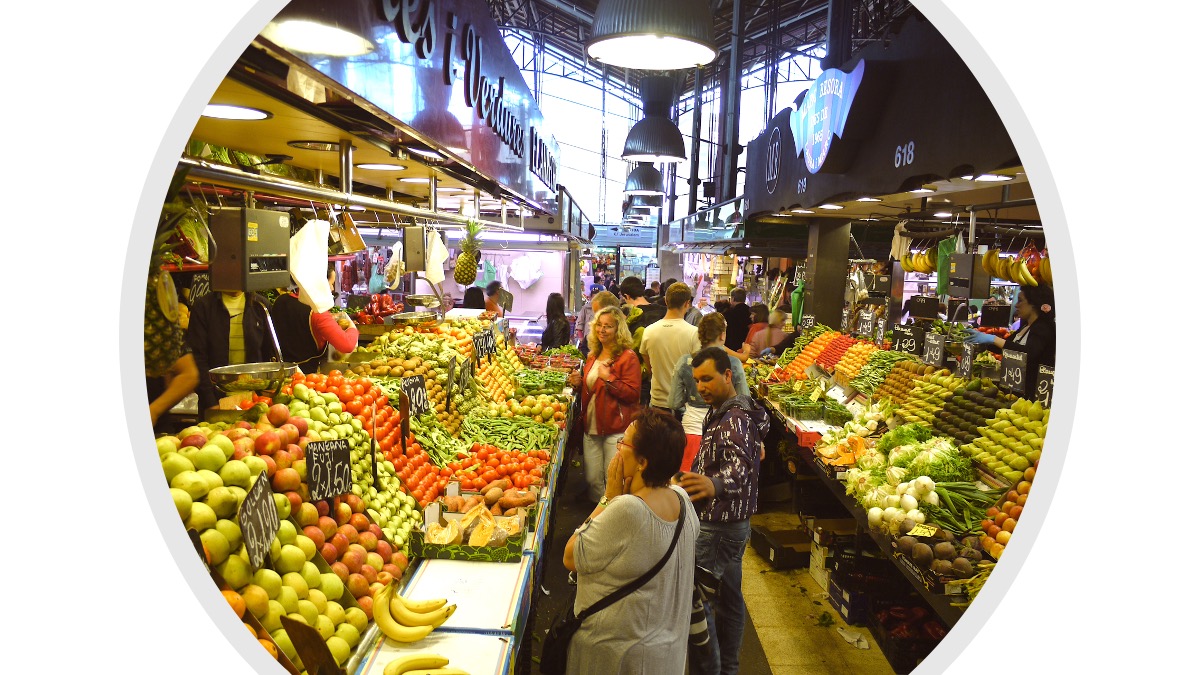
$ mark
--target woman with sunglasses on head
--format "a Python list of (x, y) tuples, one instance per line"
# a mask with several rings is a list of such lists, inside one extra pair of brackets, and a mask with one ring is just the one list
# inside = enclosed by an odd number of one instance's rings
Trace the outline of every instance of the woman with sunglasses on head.
[(566, 543), (563, 566), (578, 575), (575, 609), (576, 615), (647, 573), (665, 558), (665, 564), (645, 583), (625, 597), (585, 618), (570, 642), (566, 673), (625, 674), (684, 673), (692, 605), (698, 518), (682, 488), (669, 484), (681, 463), (685, 439), (682, 426), (671, 415), (648, 408), (637, 412), (619, 444), (619, 451), (608, 466), (602, 501)]
[(1031, 379), (1037, 375), (1039, 365), (1054, 366), (1055, 360), (1056, 331), (1054, 298), (1053, 291), (1045, 286), (1021, 286), (1015, 307), (1015, 312), (1021, 323), (1020, 329), (1005, 338), (969, 329), (968, 342), (999, 350), (1007, 349), (1027, 354), (1026, 372)]
[(625, 432), (639, 406), (642, 380), (640, 360), (632, 348), (633, 340), (622, 312), (617, 307), (603, 307), (596, 312), (588, 338), (589, 352), (581, 372), (572, 373), (567, 381), (574, 388), (583, 392), (580, 400), (582, 413), (579, 423), (583, 425), (583, 449), (585, 474), (591, 499), (599, 502), (605, 491), (605, 469), (617, 452), (617, 443)]

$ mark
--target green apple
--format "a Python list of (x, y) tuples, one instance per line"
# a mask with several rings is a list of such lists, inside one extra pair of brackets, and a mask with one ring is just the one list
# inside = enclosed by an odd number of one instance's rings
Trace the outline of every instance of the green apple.
[(244, 501), (247, 494), (247, 490), (241, 487), (235, 486), (227, 486), (231, 492), (233, 492), (237, 498), (238, 509)]
[(253, 578), (253, 583), (263, 588), (267, 591), (269, 598), (276, 601), (279, 597), (283, 583), (281, 576), (274, 570), (267, 568), (261, 568), (254, 573)]
[(238, 506), (237, 496), (228, 488), (223, 485), (210, 490), (204, 499), (204, 503), (210, 506), (219, 518), (228, 518), (233, 517), (236, 513)]
[(218, 472), (225, 463), (227, 459), (222, 449), (218, 446), (210, 443), (200, 448), (192, 459), (193, 463), (199, 471), (201, 469)]
[(168, 484), (171, 484), (179, 474), (186, 472), (194, 472), (195, 468), (193, 463), (181, 454), (177, 452), (170, 452), (161, 456), (160, 459), (164, 474)]
[(279, 603), (283, 606), (288, 615), (297, 612), (298, 608), (298, 602), (299, 598), (295, 589), (287, 585), (282, 585), (280, 591), (278, 599)]
[(336, 625), (334, 635), (343, 639), (352, 648), (357, 645), (361, 638), (360, 631), (348, 622), (344, 622)]
[(342, 665), (348, 660), (351, 654), (351, 649), (349, 644), (342, 638), (335, 635), (327, 639), (326, 643), (337, 664)]
[(318, 613), (325, 614), (328, 605), (328, 601), (325, 595), (317, 588), (310, 588), (307, 598), (317, 609)]
[(249, 482), (244, 486), (247, 490), (250, 489), (254, 479), (267, 470), (267, 464), (261, 457), (254, 455), (248, 455), (240, 460), (246, 465), (250, 472), (251, 478)]
[(231, 519), (219, 519), (215, 525), (215, 529), (225, 536), (229, 543), (232, 551), (237, 551), (242, 545), (242, 533), (239, 525)]
[(223, 486), (223, 482), (218, 474), (214, 471), (198, 468), (196, 472), (207, 484), (209, 490), (210, 490)]
[(281, 603), (273, 599), (268, 602), (269, 607), (267, 614), (261, 620), (264, 629), (271, 633), (283, 627), (281, 626), (280, 617), (287, 615)]
[(290, 516), (291, 510), (291, 503), (284, 494), (276, 493), (272, 493), (273, 498), (277, 509), (278, 516), (281, 521), (285, 521)]
[(330, 572), (321, 574), (320, 579), (319, 589), (326, 598), (332, 601), (335, 601), (341, 598), (345, 591), (345, 586), (336, 573)]
[(194, 502), (188, 518), (185, 522), (185, 527), (189, 529), (193, 529), (200, 533), (215, 526), (217, 520), (217, 516), (211, 507), (202, 502)]
[(266, 616), (269, 609), (269, 599), (265, 590), (253, 584), (250, 584), (241, 589), (240, 593), (246, 603), (246, 607), (255, 617), (260, 619)]
[(180, 446), (180, 439), (173, 436), (162, 436), (156, 439), (156, 445), (160, 458), (171, 452), (177, 452)]
[(296, 572), (289, 572), (282, 575), (281, 579), (283, 585), (292, 588), (296, 593), (298, 599), (307, 599), (310, 588), (300, 574)]
[(231, 458), (235, 450), (233, 441), (226, 435), (218, 433), (211, 436), (209, 440), (209, 445), (213, 445), (220, 448), (227, 460)]
[(289, 520), (281, 520), (279, 524), (279, 528), (276, 536), (282, 545), (290, 545), (295, 543), (296, 533), (296, 529), (293, 523)]
[(193, 500), (202, 499), (207, 493), (209, 489), (207, 482), (196, 471), (188, 470), (184, 470), (175, 475), (170, 482), (170, 487), (185, 490)]
[(217, 567), (217, 571), (230, 587), (236, 589), (242, 589), (252, 584), (254, 570), (246, 559), (240, 555), (229, 555), (223, 563)]
[(305, 553), (306, 559), (310, 560), (317, 554), (317, 548), (312, 539), (302, 534), (297, 534), (293, 543)]
[(170, 492), (174, 503), (181, 520), (186, 521), (189, 517), (193, 501), (190, 493), (183, 489), (172, 487)]
[[(296, 662), (296, 654), (295, 649), (288, 634), (284, 629), (280, 628), (270, 634), (272, 639), (280, 649), (281, 653), (294, 663)], [(302, 616), (289, 614), (289, 618), (293, 618), (298, 621), (302, 621)]]
[(230, 542), (217, 530), (213, 528), (201, 531), (199, 537), (201, 541), (208, 553), (210, 565), (219, 565), (225, 561), (229, 556), (230, 550)]
[(352, 625), (358, 630), (360, 634), (365, 631), (369, 623), (369, 619), (365, 611), (361, 607), (356, 606), (345, 608), (345, 618), (346, 622)]
[(319, 589), (321, 584), (321, 576), (319, 568), (311, 560), (307, 560), (301, 565), (300, 573), (310, 589)]
[(302, 615), (306, 624), (315, 628), (319, 616), (321, 616), (316, 607), (312, 602), (306, 599), (302, 599), (298, 601), (298, 613)]
[(320, 614), (315, 617), (313, 626), (317, 631), (321, 638), (327, 640), (335, 635), (335, 627), (331, 619), (323, 614)]
[(250, 484), (251, 477), (251, 473), (249, 468), (245, 462), (241, 460), (228, 460), (220, 469), (219, 474), (223, 482), (227, 486), (248, 489)]
[(302, 550), (294, 545), (286, 544), (281, 547), (279, 560), (275, 566), (276, 570), (285, 574), (291, 572), (299, 572), (307, 560)]
[(324, 614), (332, 620), (335, 626), (343, 624), (346, 620), (346, 610), (336, 601), (331, 600), (327, 602)]

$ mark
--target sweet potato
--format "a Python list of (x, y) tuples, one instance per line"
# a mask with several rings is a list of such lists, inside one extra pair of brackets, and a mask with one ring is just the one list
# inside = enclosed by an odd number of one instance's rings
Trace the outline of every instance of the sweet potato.
[(444, 501), (447, 511), (459, 513), (464, 512), (463, 504), (464, 500), (462, 496), (446, 496)]
[(485, 486), (481, 492), (485, 494), (489, 492), (493, 489), (498, 488), (502, 491), (510, 490), (514, 487), (510, 479), (506, 477), (493, 481)]
[(509, 509), (505, 511), (503, 515), (511, 517), (517, 515), (519, 511), (516, 507)]
[(503, 496), (496, 502), (502, 512), (512, 508), (527, 506), (533, 504), (536, 500), (536, 492), (529, 490), (522, 491), (515, 488), (504, 492)]
[(487, 505), (490, 506), (494, 505), (503, 495), (503, 490), (497, 487), (490, 490), (486, 491), (484, 498)]
[(503, 515), (503, 512), (498, 502), (497, 504), (493, 505), (490, 512), (494, 515)]

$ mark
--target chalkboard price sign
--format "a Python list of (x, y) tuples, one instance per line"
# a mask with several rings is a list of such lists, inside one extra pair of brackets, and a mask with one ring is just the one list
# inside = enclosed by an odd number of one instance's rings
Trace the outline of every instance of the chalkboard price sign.
[(352, 487), (350, 444), (345, 438), (327, 441), (310, 441), (305, 448), (306, 465), (311, 501), (316, 501), (349, 493)]
[(495, 334), (490, 330), (473, 334), (473, 339), (477, 361), (485, 357), (493, 355), (496, 351)]
[(893, 329), (893, 336), (892, 349), (917, 356), (923, 354), (925, 334), (922, 329), (911, 326), (907, 326), (896, 324)]
[(957, 372), (958, 377), (965, 379), (970, 379), (972, 373), (973, 363), (976, 356), (978, 345), (966, 341), (963, 346), (963, 352), (961, 356)]
[(937, 298), (926, 296), (915, 296), (911, 299), (912, 303), (910, 311), (911, 316), (916, 318), (937, 319), (939, 311), (939, 304)]
[(940, 368), (944, 365), (945, 359), (945, 348), (946, 336), (936, 333), (928, 333), (925, 337), (923, 349), (922, 361), (928, 365)]
[(453, 390), (457, 393), (464, 394), (469, 390), (473, 379), (475, 370), (474, 363), (469, 360), (465, 360), (462, 364), (459, 364), (454, 372), (453, 380), (454, 384)]
[(1037, 402), (1041, 404), (1043, 408), (1050, 409), (1052, 400), (1054, 385), (1054, 368), (1049, 366), (1039, 365), (1037, 375), (1035, 381), (1035, 398)]
[(1001, 383), (1013, 393), (1022, 394), (1026, 393), (1027, 369), (1027, 353), (1006, 349), (1002, 349), (1001, 370)]
[(243, 536), (243, 540), (253, 568), (261, 568), (267, 562), (270, 550), (279, 528), (279, 516), (267, 475), (265, 470), (258, 476), (239, 508), (238, 521)]
[(886, 320), (882, 318), (876, 319), (874, 340), (876, 347), (882, 349), (884, 342), (884, 338), (886, 331)]
[(850, 310), (847, 308), (843, 308), (842, 315), (840, 332), (844, 333), (848, 333), (850, 328)]
[(430, 409), (430, 404), (423, 376), (418, 375), (403, 378), (401, 382), (401, 387), (409, 399), (409, 404), (410, 416), (414, 417), (418, 417), (422, 415)]
[(447, 370), (447, 376), (445, 388), (449, 398), (452, 399), (455, 393), (457, 359), (451, 357)]
[(815, 316), (810, 314), (802, 314), (800, 322), (800, 329), (806, 330), (815, 327)]
[(858, 314), (856, 330), (855, 331), (860, 337), (868, 338), (871, 336), (874, 323), (874, 313), (868, 310), (861, 310)]

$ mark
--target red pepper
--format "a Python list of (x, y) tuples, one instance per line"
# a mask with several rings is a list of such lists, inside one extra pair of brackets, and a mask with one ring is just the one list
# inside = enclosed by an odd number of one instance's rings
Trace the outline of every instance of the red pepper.
[(924, 634), (931, 639), (940, 640), (945, 637), (947, 631), (945, 629), (939, 621), (927, 621), (922, 627)]
[(909, 624), (905, 623), (902, 623), (889, 632), (889, 637), (900, 639), (910, 639), (917, 637), (910, 628)]

